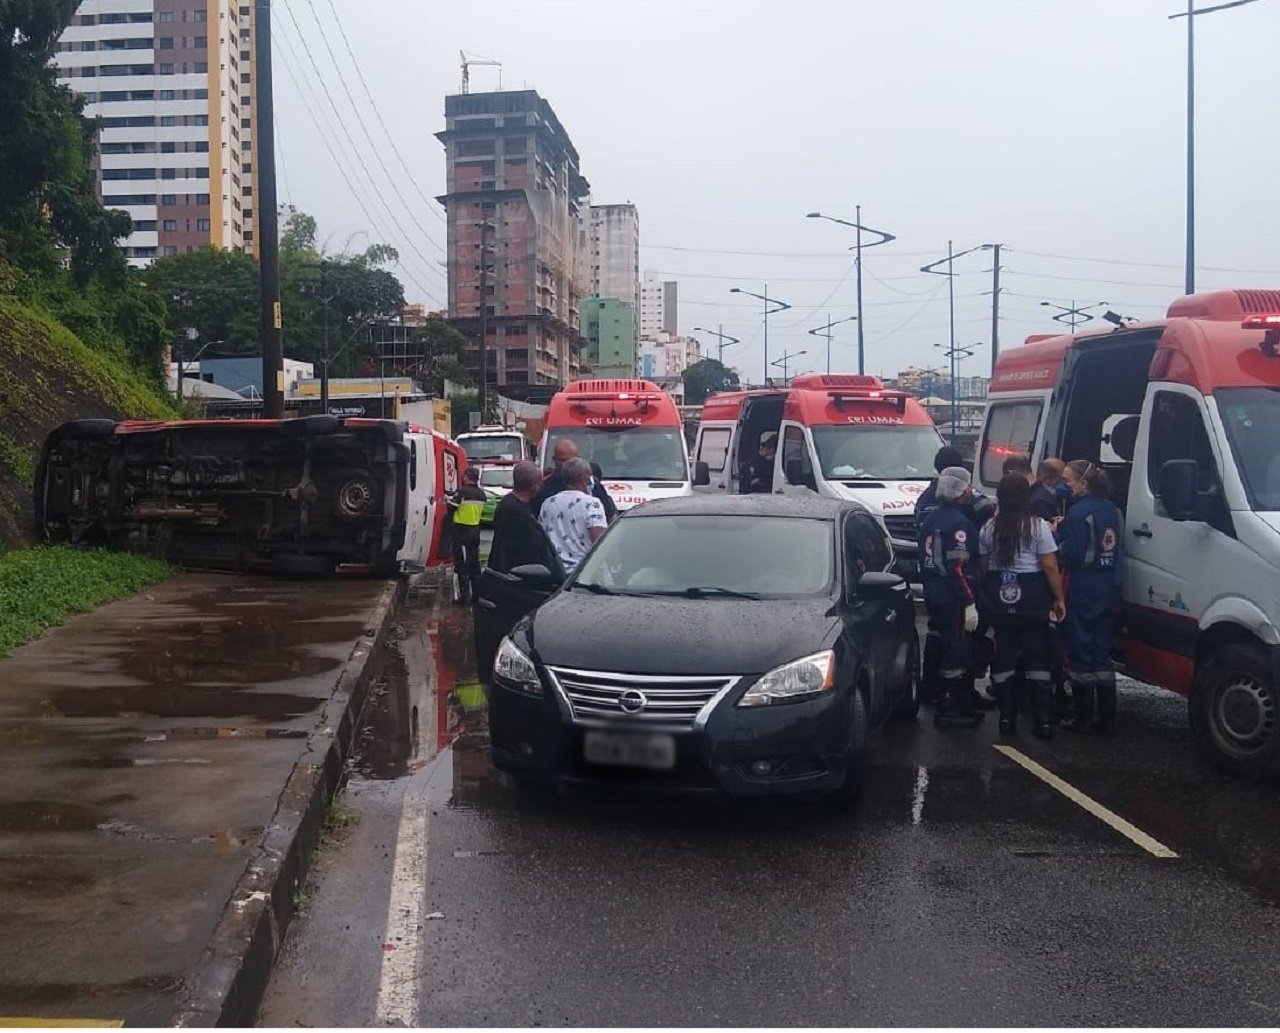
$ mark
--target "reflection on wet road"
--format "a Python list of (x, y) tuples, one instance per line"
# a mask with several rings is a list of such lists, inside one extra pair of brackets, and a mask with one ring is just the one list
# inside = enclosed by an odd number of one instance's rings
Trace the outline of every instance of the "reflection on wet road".
[[(364, 1025), (397, 1017), (428, 1025), (817, 1025), (1275, 1024), (1280, 1014), (1280, 988), (1269, 973), (1280, 942), (1275, 788), (1234, 782), (1206, 767), (1193, 752), (1183, 700), (1136, 685), (1125, 687), (1116, 736), (1010, 740), (1022, 753), (1179, 855), (1157, 858), (998, 751), (994, 718), (976, 732), (938, 730), (926, 721), (888, 729), (874, 745), (865, 799), (853, 814), (822, 803), (732, 805), (596, 791), (547, 800), (525, 796), (496, 774), (488, 762), (483, 709), (476, 706), (468, 613), (431, 596), (410, 608), (347, 806), (358, 820), (323, 850), (308, 915), (289, 945), (263, 1012), (264, 1023)], [(392, 874), (404, 869), (402, 817), (417, 799), (425, 802), (412, 931), (386, 938), (403, 894)], [(408, 968), (385, 960), (410, 951)], [(401, 973), (388, 998), (387, 972)]]

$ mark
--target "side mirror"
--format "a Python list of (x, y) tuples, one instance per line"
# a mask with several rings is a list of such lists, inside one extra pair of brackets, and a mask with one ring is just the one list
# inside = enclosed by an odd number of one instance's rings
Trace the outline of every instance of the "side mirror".
[(1196, 483), (1198, 471), (1196, 461), (1188, 459), (1166, 461), (1160, 469), (1158, 476), (1159, 496), (1170, 519), (1177, 521), (1187, 521), (1195, 518)]
[(799, 459), (790, 459), (784, 465), (784, 474), (788, 483), (795, 485), (802, 485), (812, 489), (816, 488), (813, 476), (805, 473), (803, 461)]
[(880, 571), (868, 571), (857, 580), (855, 594), (859, 599), (889, 599), (901, 595), (905, 597), (909, 592), (909, 586), (906, 580), (897, 574)]
[(524, 564), (513, 568), (508, 572), (511, 577), (534, 584), (549, 585), (555, 584), (559, 581), (549, 568), (541, 564)]
[(693, 486), (705, 486), (711, 483), (709, 466), (707, 462), (699, 460), (694, 463), (694, 467)]

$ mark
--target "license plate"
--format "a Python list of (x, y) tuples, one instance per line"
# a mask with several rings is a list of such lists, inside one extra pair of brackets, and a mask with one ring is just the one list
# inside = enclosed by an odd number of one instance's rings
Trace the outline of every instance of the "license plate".
[(590, 763), (612, 766), (631, 767), (659, 770), (669, 770), (675, 767), (676, 761), (675, 738), (670, 735), (655, 734), (645, 735), (596, 731), (587, 731), (583, 738), (584, 759)]

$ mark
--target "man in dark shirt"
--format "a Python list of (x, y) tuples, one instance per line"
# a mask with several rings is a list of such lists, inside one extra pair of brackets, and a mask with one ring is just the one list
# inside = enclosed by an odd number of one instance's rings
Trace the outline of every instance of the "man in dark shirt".
[(557, 566), (555, 552), (531, 508), (531, 504), (543, 486), (543, 474), (533, 462), (519, 462), (513, 468), (513, 489), (496, 507), (493, 525), (493, 539), (487, 565), (494, 570), (505, 573), (515, 567), (527, 564), (542, 564), (554, 571)]
[[(548, 475), (529, 506), (535, 519), (539, 516), (543, 503), (549, 498), (567, 489), (561, 470), (567, 460), (578, 457), (579, 453), (576, 444), (570, 439), (561, 439), (554, 447), (553, 454), (554, 470)], [(599, 499), (605, 510), (606, 519), (611, 522), (617, 514), (617, 507), (604, 488), (599, 475), (595, 475), (590, 494)]]
[(1063, 501), (1058, 492), (1058, 485), (1062, 482), (1065, 465), (1061, 459), (1051, 457), (1043, 460), (1036, 471), (1036, 480), (1032, 487), (1031, 506), (1033, 513), (1043, 519), (1052, 520), (1063, 515)]

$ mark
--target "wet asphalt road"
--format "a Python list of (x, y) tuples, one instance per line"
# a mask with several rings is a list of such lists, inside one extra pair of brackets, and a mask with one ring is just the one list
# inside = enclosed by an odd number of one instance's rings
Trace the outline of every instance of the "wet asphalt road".
[(1059, 738), (1045, 745), (1023, 731), (1010, 744), (1179, 855), (1159, 859), (999, 752), (993, 718), (977, 732), (935, 729), (928, 721), (891, 728), (874, 744), (865, 798), (852, 814), (817, 804), (735, 806), (589, 794), (554, 802), (531, 801), (496, 775), (488, 764), (465, 611), (423, 596), (408, 610), (359, 770), (352, 779), (260, 1015), (265, 1025), (1252, 1025), (1280, 1025), (1277, 789), (1229, 781), (1195, 757), (1181, 699), (1142, 686), (1126, 686), (1115, 738)]

